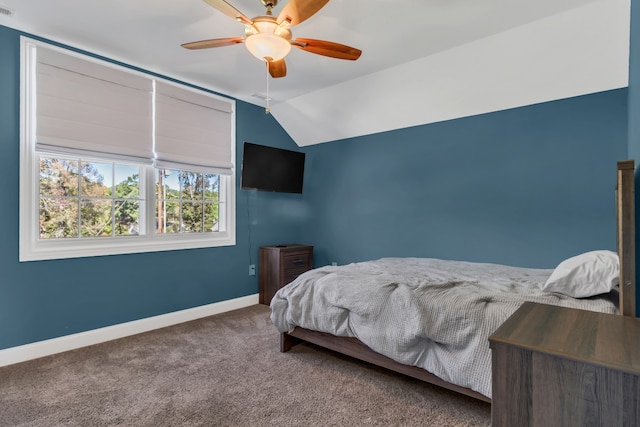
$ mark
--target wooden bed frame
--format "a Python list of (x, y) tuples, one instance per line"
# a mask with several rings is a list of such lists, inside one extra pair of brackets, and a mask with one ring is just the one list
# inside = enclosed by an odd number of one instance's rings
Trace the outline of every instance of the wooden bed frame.
[[(360, 341), (355, 338), (337, 336), (327, 333), (297, 327), (291, 331), (280, 334), (280, 352), (286, 352), (299, 343), (311, 343), (402, 374), (487, 402), (492, 402), (489, 398), (470, 389), (449, 383), (421, 368), (401, 364), (372, 350)], [(621, 314), (627, 316), (635, 316), (635, 257), (634, 164), (634, 160), (618, 161), (616, 196), (617, 226), (617, 243), (620, 262), (620, 280), (619, 305)]]

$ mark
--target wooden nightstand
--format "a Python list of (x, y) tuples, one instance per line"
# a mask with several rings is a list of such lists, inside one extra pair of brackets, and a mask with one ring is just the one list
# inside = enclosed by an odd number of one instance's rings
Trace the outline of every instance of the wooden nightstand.
[(301, 274), (313, 268), (313, 246), (294, 244), (270, 246), (260, 247), (259, 254), (259, 303), (269, 305), (273, 296), (278, 290), (295, 279)]
[(534, 303), (524, 303), (489, 339), (492, 350), (492, 423), (493, 427), (506, 426), (637, 426), (640, 419), (640, 319)]

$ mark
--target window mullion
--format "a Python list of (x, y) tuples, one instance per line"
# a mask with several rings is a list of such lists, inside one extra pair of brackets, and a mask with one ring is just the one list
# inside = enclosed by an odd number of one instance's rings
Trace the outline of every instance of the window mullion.
[(183, 210), (183, 195), (184, 191), (183, 186), (184, 182), (183, 181), (183, 171), (180, 171), (179, 174), (179, 187), (178, 185), (179, 191), (178, 197), (179, 205), (178, 203), (179, 210), (178, 208), (179, 214), (179, 231), (180, 233), (184, 233), (184, 229)]
[(156, 211), (156, 206), (157, 202), (155, 188), (157, 184), (155, 175), (156, 171), (152, 166), (145, 166), (143, 169), (143, 177), (141, 177), (141, 191), (143, 191), (144, 196), (144, 200), (141, 207), (143, 210), (140, 214), (141, 221), (145, 224), (139, 224), (140, 234), (152, 237), (152, 238), (156, 236), (157, 229), (154, 225), (157, 218)]
[(111, 178), (112, 176), (111, 185), (111, 227), (112, 225), (111, 233), (111, 237), (115, 237), (115, 228), (116, 224), (115, 220), (116, 210), (116, 202), (115, 179), (115, 163), (111, 163)]
[(78, 234), (78, 238), (82, 238), (82, 216), (81, 212), (82, 208), (82, 204), (81, 181), (81, 168), (82, 166), (80, 157), (77, 160), (78, 169), (77, 170), (77, 193), (78, 215), (78, 229), (77, 227)]

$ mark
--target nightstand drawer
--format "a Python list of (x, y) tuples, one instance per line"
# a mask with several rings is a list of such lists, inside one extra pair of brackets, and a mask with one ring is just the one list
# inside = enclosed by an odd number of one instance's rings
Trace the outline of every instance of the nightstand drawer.
[(309, 270), (307, 269), (308, 270), (289, 271), (283, 276), (283, 280), (281, 284), (282, 285), (281, 287), (285, 286), (293, 281), (299, 276), (305, 272)]
[(301, 251), (299, 252), (287, 253), (283, 255), (282, 260), (282, 267), (285, 274), (287, 275), (295, 271), (299, 271), (303, 272), (311, 268), (312, 262), (311, 258), (312, 254), (308, 251)]

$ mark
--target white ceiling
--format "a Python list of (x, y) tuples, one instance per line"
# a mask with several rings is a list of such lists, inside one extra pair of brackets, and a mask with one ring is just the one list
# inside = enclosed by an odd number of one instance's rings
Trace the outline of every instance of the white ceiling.
[[(353, 46), (364, 51), (358, 62), (323, 57), (295, 49), (287, 57), (287, 77), (269, 80), (272, 114), (298, 145), (302, 146), (520, 106), (626, 86), (628, 79), (629, 0), (332, 0), (314, 16), (292, 29), (294, 37), (323, 39)], [(0, 24), (63, 43), (263, 106), (267, 83), (265, 65), (250, 55), (242, 45), (195, 51), (180, 48), (181, 43), (205, 39), (243, 36), (243, 26), (200, 0), (0, 0), (0, 7), (13, 11), (11, 16), (0, 14)], [(259, 0), (227, 0), (250, 18), (265, 13)], [(273, 10), (276, 16), (286, 0)]]

